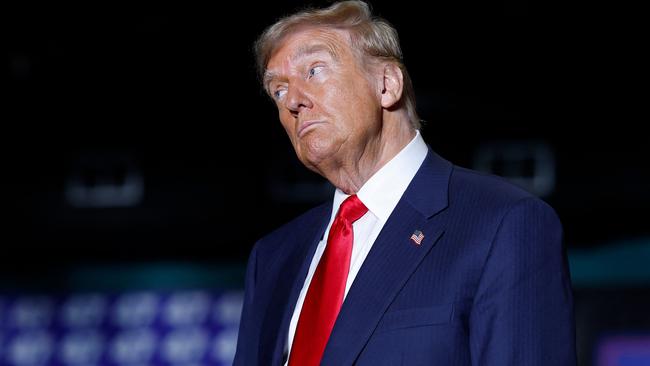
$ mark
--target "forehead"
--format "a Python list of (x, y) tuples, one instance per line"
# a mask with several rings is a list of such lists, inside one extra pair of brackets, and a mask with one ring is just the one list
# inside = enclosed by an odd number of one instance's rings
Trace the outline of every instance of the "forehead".
[(350, 52), (349, 37), (346, 31), (316, 28), (302, 29), (304, 30), (295, 31), (284, 37), (272, 53), (267, 64), (267, 70), (279, 66), (278, 63), (282, 63), (288, 61), (293, 61), (309, 55), (322, 52), (328, 53), (334, 58), (339, 58)]

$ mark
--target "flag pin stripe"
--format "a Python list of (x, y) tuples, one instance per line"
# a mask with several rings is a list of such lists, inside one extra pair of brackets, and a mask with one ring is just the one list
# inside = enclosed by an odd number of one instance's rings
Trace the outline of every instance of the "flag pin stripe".
[(414, 244), (420, 245), (423, 239), (424, 239), (424, 235), (420, 230), (416, 230), (411, 236), (409, 239), (416, 243)]

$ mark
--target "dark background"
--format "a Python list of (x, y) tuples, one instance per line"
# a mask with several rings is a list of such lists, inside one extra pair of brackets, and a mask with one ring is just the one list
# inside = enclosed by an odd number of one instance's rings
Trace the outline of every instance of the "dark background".
[[(5, 32), (0, 143), (0, 209), (1, 276), (7, 284), (49, 283), (65, 286), (57, 277), (74, 266), (179, 261), (217, 265), (243, 264), (255, 240), (308, 208), (328, 199), (329, 188), (321, 179), (300, 166), (277, 119), (275, 108), (261, 91), (255, 73), (252, 44), (259, 33), (280, 16), (306, 4), (296, 1), (255, 3), (241, 2), (219, 7), (215, 5), (99, 5), (8, 8), (0, 17)], [(483, 145), (542, 143), (554, 153), (555, 188), (545, 197), (563, 219), (568, 250), (593, 250), (627, 240), (649, 240), (648, 209), (650, 201), (647, 135), (634, 126), (646, 122), (633, 111), (640, 98), (634, 91), (634, 51), (626, 48), (630, 33), (607, 20), (592, 25), (587, 15), (565, 7), (542, 10), (523, 0), (434, 3), (373, 1), (374, 12), (392, 22), (400, 33), (406, 64), (414, 81), (420, 116), (426, 121), (422, 136), (438, 153), (460, 166), (473, 167)], [(107, 181), (119, 187), (133, 172), (142, 178), (143, 193), (134, 205), (119, 207), (75, 207), (65, 196), (73, 181), (89, 189)], [(616, 323), (650, 327), (647, 316)], [(630, 304), (648, 301), (647, 292), (636, 289)], [(583, 299), (600, 298), (591, 290)], [(615, 285), (607, 291), (625, 292)]]
[[(251, 43), (267, 24), (304, 3), (287, 1), (278, 3), (232, 4), (233, 10), (185, 5), (52, 7), (15, 9), (5, 13), (6, 43), (2, 145), (3, 241), (18, 255), (35, 250), (48, 254), (39, 265), (63, 261), (143, 260), (180, 257), (205, 260), (244, 258), (256, 238), (323, 199), (278, 199), (277, 183), (319, 180), (297, 164), (273, 106), (261, 92), (255, 74)], [(589, 36), (574, 44), (576, 36), (560, 17), (547, 17), (523, 1), (451, 2), (422, 5), (410, 2), (373, 2), (374, 12), (388, 19), (400, 30), (406, 63), (414, 80), (425, 140), (442, 155), (456, 164), (470, 167), (478, 146), (487, 141), (541, 141), (555, 150), (557, 185), (553, 193), (545, 197), (558, 211), (565, 224), (569, 245), (590, 246), (621, 237), (649, 234), (645, 210), (650, 199), (647, 160), (647, 135), (635, 132), (615, 96), (602, 96), (613, 91), (602, 69), (599, 89), (582, 77), (604, 60), (577, 67), (588, 58)], [(143, 174), (145, 192), (141, 203), (131, 208), (75, 209), (67, 205), (63, 194), (68, 177), (79, 172), (80, 161), (98, 155), (121, 161), (107, 173), (119, 181), (126, 165), (133, 166)], [(88, 169), (80, 172), (89, 182), (99, 173)]]

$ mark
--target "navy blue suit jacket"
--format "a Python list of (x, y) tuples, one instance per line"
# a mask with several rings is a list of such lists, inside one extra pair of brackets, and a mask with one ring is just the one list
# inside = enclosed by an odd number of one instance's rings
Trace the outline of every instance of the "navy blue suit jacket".
[[(552, 366), (575, 365), (573, 302), (560, 222), (552, 209), (542, 201), (498, 178), (454, 166), (430, 150), (428, 155), (380, 233), (347, 294), (324, 352), (321, 365), (479, 365), (484, 366), (529, 365)], [(245, 298), (234, 365), (282, 365), (291, 317), (315, 250), (323, 235), (331, 215), (331, 201), (309, 211), (260, 240), (253, 248), (247, 267)], [(418, 229), (425, 235), (419, 246), (409, 238)]]

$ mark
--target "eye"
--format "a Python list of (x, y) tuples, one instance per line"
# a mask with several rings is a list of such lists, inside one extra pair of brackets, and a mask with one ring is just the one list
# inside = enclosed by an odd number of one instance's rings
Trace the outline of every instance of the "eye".
[(278, 89), (273, 92), (273, 98), (277, 100), (284, 96), (286, 93), (286, 89), (282, 88), (283, 89)]
[(319, 73), (323, 70), (324, 66), (317, 66), (310, 68), (308, 74), (308, 79), (314, 76)]

